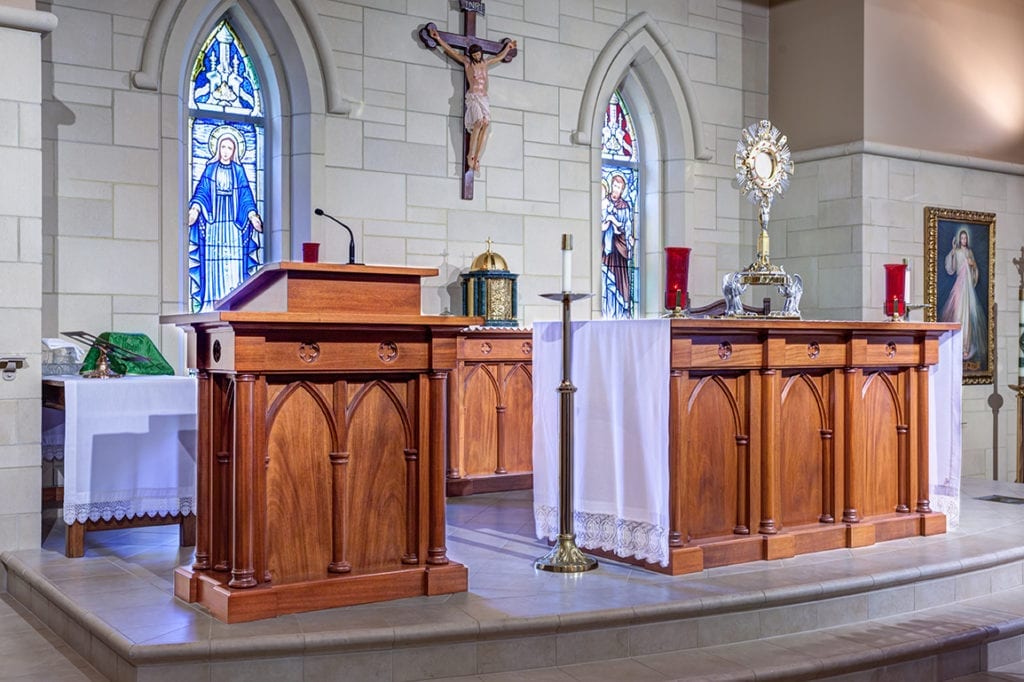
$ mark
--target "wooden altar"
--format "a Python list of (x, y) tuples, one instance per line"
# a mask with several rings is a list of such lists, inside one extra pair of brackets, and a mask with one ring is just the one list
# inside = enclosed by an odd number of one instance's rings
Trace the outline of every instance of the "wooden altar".
[(289, 613), (407, 597), (466, 591), (468, 579), (466, 567), (448, 560), (445, 533), (445, 482), (449, 375), (455, 365), (457, 332), (480, 318), (420, 315), (420, 278), (438, 274), (436, 269), (284, 262), (269, 264), (218, 304), (218, 312), (162, 316), (161, 322), (181, 326), (188, 334), (189, 365), (199, 372), (198, 523), (195, 562), (175, 570), (174, 594), (187, 602), (199, 602), (224, 622), (242, 622)]
[(928, 368), (938, 361), (938, 338), (957, 324), (685, 319), (672, 321), (669, 454), (670, 488), (670, 573), (677, 574), (723, 565), (845, 547), (865, 546), (884, 540), (945, 532), (945, 516), (930, 509), (928, 476)]
[[(945, 515), (932, 511), (929, 499), (929, 369), (939, 360), (939, 338), (956, 324), (797, 321), (771, 318), (699, 319), (674, 319), (664, 327), (666, 360), (659, 345), (657, 362), (627, 365), (620, 369), (601, 353), (618, 353), (616, 323), (583, 324), (575, 333), (576, 446), (575, 515), (588, 521), (577, 525), (577, 544), (588, 553), (615, 558), (674, 575), (743, 562), (780, 559), (823, 550), (864, 546), (890, 539), (946, 532)], [(544, 423), (535, 414), (535, 516), (540, 534), (549, 535), (549, 522), (559, 502), (551, 497), (551, 475), (557, 475), (557, 453)], [(538, 322), (533, 375), (538, 386), (557, 386), (560, 364), (549, 361), (561, 343), (561, 334), (549, 335)], [(637, 558), (630, 551), (647, 551), (647, 537), (667, 544), (667, 564)], [(663, 391), (668, 407), (632, 413), (622, 407)], [(597, 428), (608, 414), (632, 414), (620, 435)], [(632, 381), (650, 371), (667, 373), (667, 385), (651, 374), (648, 383)], [(636, 528), (621, 540), (601, 529)], [(608, 487), (601, 471), (618, 472), (617, 485)], [(602, 496), (609, 491), (622, 496), (612, 501)], [(623, 390), (606, 390), (615, 381)], [(640, 445), (639, 434), (652, 435)]]
[(532, 330), (475, 327), (461, 331), (457, 341), (456, 366), (450, 386), (450, 458), (446, 494), (453, 496), (511, 490), (529, 489), (532, 485)]

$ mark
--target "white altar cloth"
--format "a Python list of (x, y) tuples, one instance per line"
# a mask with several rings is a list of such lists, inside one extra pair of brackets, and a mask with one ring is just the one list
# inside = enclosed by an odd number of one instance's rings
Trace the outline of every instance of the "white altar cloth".
[(955, 530), (959, 526), (960, 506), (960, 484), (962, 449), (961, 433), (962, 429), (961, 403), (962, 399), (962, 333), (958, 330), (943, 334), (939, 341), (939, 362), (929, 368), (929, 498), (931, 509), (946, 514), (948, 530)]
[[(574, 528), (578, 547), (602, 550), (667, 566), (669, 519), (668, 428), (670, 358), (670, 321), (661, 319), (642, 320), (588, 321), (573, 323), (572, 382), (578, 389), (574, 396)], [(559, 385), (561, 381), (561, 323), (539, 322), (533, 326), (533, 426), (534, 508), (537, 537), (555, 540), (559, 532)]]
[(65, 399), (64, 422), (64, 519), (66, 523), (117, 519), (193, 512), (196, 488), (197, 384), (195, 378), (175, 376), (130, 376), (114, 379), (86, 379), (76, 376), (55, 376), (46, 378), (63, 382)]

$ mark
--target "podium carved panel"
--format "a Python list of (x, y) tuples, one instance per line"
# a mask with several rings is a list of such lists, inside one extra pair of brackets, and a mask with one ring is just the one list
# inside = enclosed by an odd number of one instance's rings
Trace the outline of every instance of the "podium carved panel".
[(451, 384), (452, 408), (447, 494), (451, 496), (507, 490), (527, 489), (532, 486), (532, 333), (528, 330), (503, 330), (499, 328), (476, 328), (462, 331), (458, 339), (456, 367)]

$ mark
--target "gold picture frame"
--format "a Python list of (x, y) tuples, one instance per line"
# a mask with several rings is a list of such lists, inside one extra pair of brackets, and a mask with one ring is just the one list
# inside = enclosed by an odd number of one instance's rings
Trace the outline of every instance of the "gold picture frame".
[(992, 384), (994, 371), (994, 279), (996, 214), (991, 213), (925, 206), (925, 304), (925, 320), (930, 321), (957, 322), (961, 324), (963, 344), (963, 384)]

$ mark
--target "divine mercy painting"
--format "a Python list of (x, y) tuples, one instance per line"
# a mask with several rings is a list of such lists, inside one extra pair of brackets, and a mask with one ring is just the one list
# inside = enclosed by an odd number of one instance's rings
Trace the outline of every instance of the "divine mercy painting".
[(995, 214), (933, 207), (926, 207), (926, 304), (926, 318), (932, 321), (960, 323), (961, 336), (964, 384), (992, 384), (994, 343), (993, 324), (995, 228)]

